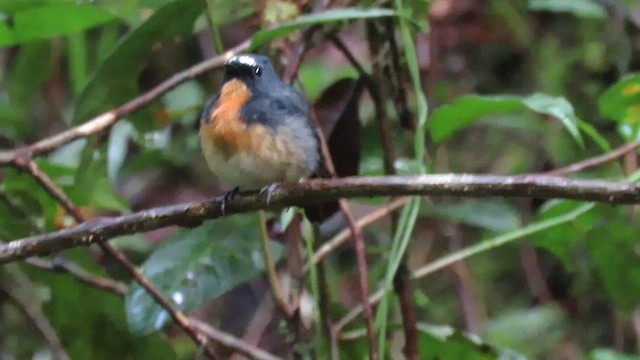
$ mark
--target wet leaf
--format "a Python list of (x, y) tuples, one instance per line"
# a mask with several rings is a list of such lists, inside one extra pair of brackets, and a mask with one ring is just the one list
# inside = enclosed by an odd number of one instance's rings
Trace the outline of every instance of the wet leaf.
[[(148, 277), (158, 290), (180, 310), (189, 311), (212, 299), (217, 297), (239, 285), (260, 275), (264, 269), (258, 237), (259, 233), (255, 216), (236, 216), (217, 221), (210, 221), (195, 229), (183, 229), (169, 239), (146, 260), (142, 267), (143, 274)], [(138, 285), (133, 283), (126, 299), (126, 312), (130, 330), (137, 334), (147, 334), (160, 329), (170, 321), (169, 315)], [(281, 247), (274, 245), (276, 259), (281, 255)]]

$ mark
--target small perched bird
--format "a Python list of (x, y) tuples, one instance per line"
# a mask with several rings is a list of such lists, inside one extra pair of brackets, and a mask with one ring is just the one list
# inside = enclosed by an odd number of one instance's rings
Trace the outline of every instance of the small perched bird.
[(232, 57), (225, 65), (225, 76), (219, 93), (207, 105), (200, 119), (200, 138), (204, 155), (209, 167), (216, 177), (225, 185), (235, 189), (252, 190), (262, 189), (276, 182), (296, 182), (311, 175), (320, 164), (320, 157), (318, 140), (310, 122), (308, 104), (302, 95), (294, 88), (284, 83), (276, 73), (268, 57), (254, 54), (245, 54)]

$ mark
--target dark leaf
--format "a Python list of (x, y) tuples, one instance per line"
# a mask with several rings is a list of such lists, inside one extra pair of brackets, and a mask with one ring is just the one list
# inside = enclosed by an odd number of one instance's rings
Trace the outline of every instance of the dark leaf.
[(138, 91), (137, 85), (140, 72), (139, 61), (150, 54), (152, 45), (162, 41), (173, 40), (176, 36), (191, 34), (194, 22), (202, 12), (204, 2), (200, 0), (178, 0), (167, 4), (160, 8), (141, 25), (124, 38), (117, 47), (105, 60), (100, 66), (85, 88), (79, 100), (75, 114), (75, 122), (82, 121), (93, 115), (113, 107), (133, 98)]
[[(336, 173), (340, 177), (358, 175), (361, 155), (361, 125), (359, 113), (359, 100), (364, 88), (362, 81), (346, 78), (338, 81), (328, 87), (314, 104), (315, 113), (327, 142)], [(335, 202), (322, 205), (322, 218), (328, 217), (338, 209), (338, 204)]]

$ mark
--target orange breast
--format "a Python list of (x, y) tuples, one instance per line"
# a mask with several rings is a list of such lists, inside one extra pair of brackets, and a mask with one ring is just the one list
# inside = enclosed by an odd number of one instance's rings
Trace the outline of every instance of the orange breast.
[(222, 87), (219, 100), (218, 105), (210, 115), (209, 119), (202, 126), (200, 132), (203, 141), (212, 141), (220, 150), (225, 152), (229, 155), (241, 150), (245, 150), (251, 146), (251, 135), (247, 124), (240, 117), (240, 112), (242, 108), (250, 99), (252, 94), (249, 88), (241, 81), (235, 79), (229, 81)]

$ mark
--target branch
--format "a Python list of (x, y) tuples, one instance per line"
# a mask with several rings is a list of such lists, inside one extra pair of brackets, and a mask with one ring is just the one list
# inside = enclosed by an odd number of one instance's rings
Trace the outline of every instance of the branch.
[[(135, 266), (122, 251), (114, 247), (106, 241), (101, 240), (96, 243), (104, 253), (112, 257), (125, 268), (130, 275), (134, 278), (159, 305), (169, 313), (172, 318), (181, 329), (201, 347), (205, 356), (210, 359), (215, 359), (214, 355), (208, 347), (206, 337), (193, 328), (186, 316), (179, 310), (174, 307)], [(82, 223), (86, 222), (85, 218), (64, 192), (47, 174), (42, 171), (33, 160), (20, 157), (16, 160), (15, 164), (19, 169), (26, 172), (36, 179), (46, 192), (56, 200), (68, 213), (72, 215), (77, 222)], [(77, 275), (74, 271), (69, 273), (73, 275)]]
[(567, 166), (542, 173), (544, 175), (562, 176), (581, 171), (601, 165), (605, 163), (613, 161), (637, 149), (640, 145), (640, 141), (635, 141), (623, 145), (607, 153), (590, 158)]
[(123, 117), (139, 110), (183, 82), (190, 80), (212, 69), (220, 66), (235, 53), (246, 50), (251, 45), (248, 39), (225, 53), (202, 62), (174, 75), (150, 90), (136, 98), (112, 110), (108, 111), (89, 120), (82, 124), (27, 146), (8, 151), (0, 151), (0, 166), (14, 164), (20, 159), (27, 161), (36, 156), (48, 153), (79, 138), (83, 138), (107, 129)]
[(63, 345), (62, 342), (48, 319), (39, 307), (30, 300), (28, 301), (21, 296), (13, 288), (4, 288), (0, 287), (0, 294), (4, 294), (16, 307), (33, 325), (42, 335), (45, 340), (49, 345), (53, 358), (57, 360), (69, 360), (71, 359)]
[(0, 245), (0, 264), (46, 254), (77, 246), (85, 246), (119, 236), (153, 230), (171, 225), (192, 226), (203, 221), (233, 214), (255, 211), (261, 209), (277, 209), (285, 207), (310, 205), (344, 198), (411, 195), (433, 196), (480, 197), (533, 197), (546, 199), (559, 198), (614, 204), (640, 204), (640, 185), (633, 183), (618, 183), (595, 180), (583, 180), (541, 176), (511, 176), (456, 174), (437, 174), (435, 175), (371, 177), (351, 177), (336, 179), (314, 179), (291, 185), (285, 184), (272, 191), (268, 205), (266, 194), (243, 195), (233, 202), (226, 204), (223, 214), (220, 198), (199, 202), (186, 203), (150, 209), (119, 217), (96, 219), (65, 230), (25, 238)]

